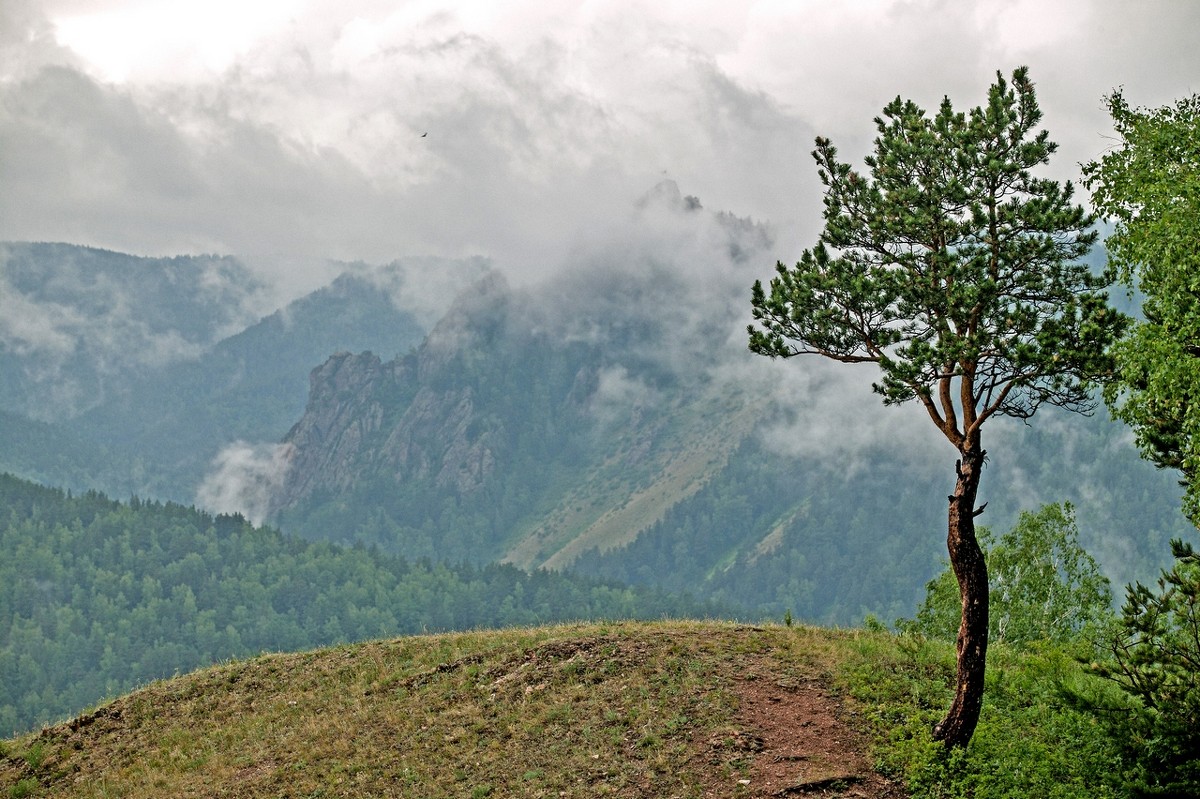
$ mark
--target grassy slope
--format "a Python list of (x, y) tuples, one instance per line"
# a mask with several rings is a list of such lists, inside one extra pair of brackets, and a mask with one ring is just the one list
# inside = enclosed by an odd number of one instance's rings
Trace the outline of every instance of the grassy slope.
[(871, 632), (707, 622), (660, 622), (580, 625), (400, 638), (296, 654), (267, 655), (157, 682), (69, 722), (0, 743), (0, 796), (76, 797), (289, 796), (501, 797), (678, 797), (744, 794), (737, 781), (749, 775), (755, 753), (740, 743), (754, 736), (737, 717), (739, 686), (763, 677), (783, 686), (814, 681), (848, 698), (846, 721), (877, 740), (876, 761), (884, 773), (908, 785), (914, 797), (1004, 796), (1119, 797), (1116, 752), (1092, 719), (1061, 704), (1061, 688), (1088, 679), (1073, 658), (1051, 649), (1019, 654), (998, 645), (990, 656), (989, 692), (979, 730), (966, 755), (946, 759), (927, 731), (950, 701), (953, 669), (952, 644)]
[(16, 795), (68, 797), (291, 796), (693, 796), (716, 775), (731, 788), (749, 766), (747, 752), (731, 745), (714, 765), (711, 741), (736, 738), (736, 702), (729, 686), (752, 665), (784, 678), (825, 678), (839, 656), (836, 642), (853, 635), (795, 628), (753, 628), (723, 623), (666, 622), (650, 624), (587, 625), (402, 638), (297, 654), (265, 655), (152, 684), (72, 721), (1, 744), (0, 789)]
[(586, 475), (569, 486), (559, 501), (510, 547), (503, 560), (525, 569), (569, 567), (581, 552), (593, 547), (605, 551), (628, 543), (661, 519), (671, 508), (699, 491), (708, 481), (718, 476), (735, 450), (751, 434), (761, 410), (750, 403), (719, 396), (689, 397), (670, 411), (671, 425), (654, 433), (662, 441), (633, 469), (630, 464), (631, 451), (642, 443), (636, 440), (620, 440), (616, 451), (592, 467)]

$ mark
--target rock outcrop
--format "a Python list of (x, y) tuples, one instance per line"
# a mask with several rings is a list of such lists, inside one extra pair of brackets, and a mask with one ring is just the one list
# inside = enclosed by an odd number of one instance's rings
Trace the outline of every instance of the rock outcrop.
[(385, 363), (372, 353), (336, 353), (310, 374), (310, 395), (305, 414), (284, 439), (294, 450), (285, 487), (276, 501), (276, 509), (292, 507), (315, 495), (341, 495), (362, 482), (388, 480), (398, 485), (417, 480), (460, 497), (470, 495), (484, 486), (511, 444), (510, 429), (514, 421), (492, 402), (481, 402), (480, 394), (507, 369), (504, 361), (520, 357), (529, 331), (509, 325), (510, 291), (502, 277), (493, 273), (466, 292), (416, 351)]

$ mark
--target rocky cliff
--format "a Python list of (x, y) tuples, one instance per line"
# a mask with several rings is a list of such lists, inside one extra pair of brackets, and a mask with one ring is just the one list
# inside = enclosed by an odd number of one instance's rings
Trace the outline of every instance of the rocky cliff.
[(505, 323), (507, 287), (499, 276), (491, 276), (475, 286), (447, 315), (418, 350), (385, 363), (373, 353), (337, 353), (311, 372), (309, 399), (305, 413), (284, 440), (292, 448), (289, 474), (276, 507), (292, 507), (318, 493), (344, 495), (363, 481), (385, 477), (396, 482), (422, 481), (464, 496), (477, 490), (494, 470), (502, 429), (481, 425), (476, 414), (475, 390), (458, 370), (459, 361), (473, 357), (471, 349), (496, 336)]
[(585, 549), (623, 544), (705, 483), (750, 431), (747, 409), (698, 393), (662, 391), (654, 383), (677, 379), (644, 363), (634, 367), (629, 342), (637, 341), (636, 320), (614, 319), (602, 334), (572, 335), (495, 274), (467, 290), (417, 350), (386, 363), (373, 354), (340, 352), (312, 371), (307, 411), (286, 437), (290, 460), (288, 475), (275, 504), (275, 515), (316, 535), (339, 537), (437, 557), (504, 558), (528, 567), (565, 565)]

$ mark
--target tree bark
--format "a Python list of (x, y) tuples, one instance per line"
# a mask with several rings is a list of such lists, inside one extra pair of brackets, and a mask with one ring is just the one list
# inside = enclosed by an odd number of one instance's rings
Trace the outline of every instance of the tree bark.
[(955, 698), (945, 718), (933, 728), (933, 737), (949, 748), (967, 745), (978, 723), (984, 691), (986, 649), (988, 641), (988, 575), (983, 553), (976, 538), (974, 519), (984, 508), (974, 509), (985, 453), (978, 445), (968, 446), (956, 466), (957, 478), (954, 494), (949, 496), (948, 531), (947, 545), (951, 566), (959, 586), (961, 602), (961, 621), (956, 641), (957, 657), (957, 674)]

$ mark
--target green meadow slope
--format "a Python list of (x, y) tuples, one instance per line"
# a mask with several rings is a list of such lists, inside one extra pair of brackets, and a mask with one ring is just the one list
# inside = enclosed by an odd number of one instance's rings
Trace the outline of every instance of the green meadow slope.
[(1092, 680), (1072, 657), (1045, 648), (1022, 654), (998, 646), (992, 654), (989, 693), (980, 728), (969, 750), (947, 759), (929, 738), (929, 726), (950, 700), (953, 645), (874, 631), (705, 622), (623, 622), (403, 637), (291, 654), (268, 654), (153, 683), (69, 721), (0, 743), (0, 796), (73, 797), (351, 797), (547, 797), (856, 796), (862, 798), (1001, 796), (1116, 797), (1119, 757), (1095, 721), (1062, 701), (1064, 687)]
[(304, 796), (697, 796), (719, 787), (721, 795), (733, 795), (753, 770), (755, 732), (739, 722), (739, 687), (756, 677), (795, 687), (827, 679), (845, 634), (709, 623), (667, 622), (553, 627), (398, 638), (295, 654), (264, 655), (152, 684), (68, 722), (4, 743), (0, 783), (10, 794), (57, 797)]

